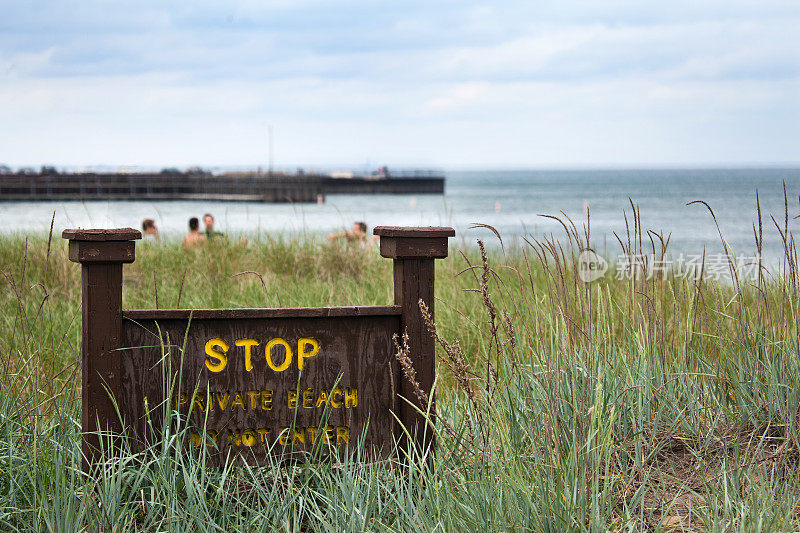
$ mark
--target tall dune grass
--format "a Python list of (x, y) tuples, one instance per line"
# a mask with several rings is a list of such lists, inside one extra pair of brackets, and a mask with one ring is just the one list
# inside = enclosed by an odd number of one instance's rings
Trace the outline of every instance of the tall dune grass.
[[(66, 257), (65, 242), (41, 237), (0, 237), (0, 530), (37, 531), (613, 531), (668, 530), (783, 531), (800, 529), (800, 411), (797, 255), (787, 208), (785, 220), (764, 222), (756, 205), (755, 250), (764, 231), (780, 231), (785, 245), (785, 261), (778, 271), (759, 269), (755, 278), (741, 277), (742, 266), (720, 238), (731, 280), (690, 279), (669, 271), (646, 276), (647, 265), (633, 278), (616, 280), (614, 267), (600, 280), (584, 284), (577, 275), (577, 252), (593, 244), (589, 228), (560, 215), (564, 234), (511, 246), (498, 240), (495, 246), (451, 251), (451, 257), (437, 263), (436, 318), (428, 326), (438, 343), (438, 447), (429, 461), (426, 450), (412, 450), (410, 460), (377, 462), (346, 458), (333, 462), (208, 469), (195, 457), (180, 452), (182, 426), (168, 423), (158, 447), (109, 459), (90, 476), (81, 474), (79, 426), (80, 272)], [(275, 240), (251, 234), (246, 241), (216, 242), (186, 254), (177, 243), (137, 246), (137, 262), (125, 267), (125, 307), (252, 307), (385, 304), (391, 301), (391, 263), (373, 251), (341, 248), (307, 239)], [(634, 203), (627, 214), (630, 232), (618, 237), (622, 254), (668, 254), (668, 237), (648, 231)]]

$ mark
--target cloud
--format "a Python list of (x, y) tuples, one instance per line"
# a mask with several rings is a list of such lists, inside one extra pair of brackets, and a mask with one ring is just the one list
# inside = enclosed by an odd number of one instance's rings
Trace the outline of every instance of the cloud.
[(181, 6), (146, 1), (141, 4), (81, 2), (47, 4), (47, 8), (12, 3), (3, 9), (10, 15), (0, 25), (0, 52), (15, 64), (26, 56), (49, 52), (49, 60), (25, 71), (32, 76), (107, 76), (157, 72), (180, 73), (189, 78), (219, 78), (272, 79), (302, 76), (463, 81), (582, 79), (645, 72), (701, 77), (759, 77), (797, 75), (800, 62), (795, 29), (800, 15), (779, 16), (790, 10), (781, 3), (767, 4), (756, 14), (744, 3), (726, 4), (726, 10), (701, 9), (688, 3), (670, 9), (694, 14), (680, 18), (657, 5), (646, 9), (628, 2), (606, 2), (601, 10), (593, 4), (573, 3), (569, 12), (549, 3), (509, 3), (501, 10), (484, 6), (450, 3), (431, 5), (414, 1), (402, 7), (362, 1), (337, 4), (314, 2), (256, 4), (252, 2), (211, 3), (199, 2)]
[(500, 164), (731, 161), (795, 160), (799, 129), (800, 42), (795, 32), (800, 16), (795, 2), (680, 2), (662, 5), (620, 0), (601, 2), (512, 2), (491, 6), (465, 1), (384, 3), (365, 0), (332, 3), (313, 0), (269, 2), (252, 1), (172, 3), (155, 2), (47, 2), (36, 4), (0, 2), (0, 117), (0, 161), (85, 163), (116, 158), (121, 162), (252, 163), (262, 159), (266, 123), (274, 124), (282, 142), (281, 158), (288, 163), (361, 161), (367, 157), (393, 162)]
[(447, 96), (439, 97), (429, 100), (425, 105), (432, 108), (449, 108), (462, 106), (466, 104), (473, 104), (488, 90), (488, 83), (468, 83), (458, 85), (451, 90)]

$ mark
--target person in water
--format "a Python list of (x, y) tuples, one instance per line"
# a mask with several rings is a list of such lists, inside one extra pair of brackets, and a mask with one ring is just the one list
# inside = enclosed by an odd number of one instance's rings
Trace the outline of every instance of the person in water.
[(375, 237), (370, 241), (367, 234), (367, 226), (365, 222), (358, 221), (353, 224), (352, 230), (333, 234), (328, 236), (329, 241), (333, 242), (338, 240), (344, 238), (349, 245), (365, 246), (374, 242), (377, 237)]
[(215, 231), (214, 227), (215, 223), (214, 217), (210, 213), (206, 213), (203, 218), (205, 226), (205, 234), (206, 238), (210, 240), (216, 238), (220, 237), (224, 237), (223, 233)]
[(189, 249), (199, 245), (201, 245), (207, 241), (207, 237), (199, 232), (199, 220), (196, 216), (189, 219), (189, 232), (183, 239), (182, 245), (184, 249)]
[(153, 219), (144, 219), (142, 222), (142, 227), (143, 241), (160, 241), (160, 236), (157, 228)]

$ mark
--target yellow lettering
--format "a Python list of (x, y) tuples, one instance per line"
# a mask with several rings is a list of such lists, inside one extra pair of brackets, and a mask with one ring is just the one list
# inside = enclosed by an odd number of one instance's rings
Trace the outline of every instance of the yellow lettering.
[[(297, 350), (298, 354), (298, 369), (303, 371), (304, 365), (304, 359), (316, 356), (320, 349), (320, 345), (318, 341), (312, 338), (302, 338), (298, 340), (298, 346)], [(312, 346), (310, 350), (306, 350), (308, 345)]]
[(239, 391), (235, 392), (235, 393), (233, 401), (231, 403), (231, 410), (233, 410), (237, 405), (243, 410), (245, 410), (245, 406), (241, 395)]
[(251, 409), (254, 410), (257, 408), (257, 401), (260, 391), (256, 390), (249, 390), (251, 391), (247, 391), (247, 395), (249, 396), (251, 401), (250, 400)]
[(241, 445), (241, 437), (238, 433), (234, 433), (232, 430), (228, 430), (227, 437), (228, 442), (237, 445)]
[(252, 347), (259, 344), (259, 340), (249, 339), (239, 339), (234, 342), (237, 347), (245, 347), (245, 368), (248, 372), (252, 370), (253, 366), (251, 361), (252, 351)]
[(329, 444), (334, 442), (335, 436), (335, 431), (333, 426), (329, 425), (325, 427), (325, 442)]
[(279, 443), (282, 445), (286, 445), (289, 434), (289, 428), (287, 427), (281, 427), (280, 430), (279, 439)]
[(273, 394), (273, 390), (261, 390), (261, 410), (271, 410), (272, 408)]
[(269, 434), (269, 429), (265, 428), (262, 428), (257, 430), (257, 431), (259, 435), (260, 441), (263, 445), (267, 443), (267, 438)]
[(337, 387), (331, 392), (330, 397), (330, 403), (332, 407), (337, 408), (341, 408), (343, 403), (341, 399), (337, 400), (336, 395), (338, 394), (340, 398), (343, 396), (343, 391)]
[(309, 388), (305, 390), (304, 389), (302, 397), (302, 402), (303, 408), (314, 408), (313, 394), (314, 390), (315, 389)]
[(178, 397), (176, 399), (176, 409), (179, 409), (180, 405), (185, 404), (187, 403), (188, 399), (186, 393), (180, 393)]
[(294, 389), (290, 389), (287, 392), (288, 409), (293, 409), (296, 407), (297, 403), (297, 391)]
[[(223, 339), (215, 338), (208, 341), (205, 346), (205, 352), (208, 357), (206, 359), (205, 364), (208, 369), (213, 372), (220, 372), (225, 369), (227, 362), (227, 356), (226, 354), (229, 348), (228, 344)], [(209, 358), (217, 359), (218, 363), (213, 363)]]
[(224, 411), (229, 401), (230, 397), (230, 392), (225, 392), (224, 395), (220, 393), (216, 393), (216, 396), (218, 404), (220, 408), (220, 409)]
[(199, 410), (204, 410), (203, 399), (197, 394), (193, 395), (192, 410), (196, 405)]
[[(293, 356), (291, 348), (288, 342), (282, 338), (274, 338), (268, 342), (265, 348), (265, 356), (269, 367), (278, 372), (286, 370), (290, 366)], [(272, 356), (273, 348), (277, 345), (282, 345), (285, 349), (285, 359), (281, 365), (276, 365), (273, 360)]]
[(304, 444), (305, 442), (305, 430), (302, 428), (298, 430), (296, 428), (294, 431), (294, 440)]
[(336, 429), (336, 444), (347, 444), (349, 441), (349, 436), (350, 432), (349, 427), (337, 426)]
[(326, 390), (322, 389), (320, 392), (316, 405), (318, 408), (324, 405), (328, 402), (328, 394)]
[(345, 408), (349, 408), (356, 407), (358, 403), (357, 396), (357, 388), (351, 388), (347, 387), (345, 390), (344, 396)]
[(242, 437), (242, 441), (243, 445), (247, 447), (251, 447), (255, 445), (257, 441), (256, 433), (252, 430), (248, 429), (243, 432)]
[(310, 440), (311, 444), (314, 444), (317, 432), (318, 431), (316, 427), (307, 427), (307, 432), (310, 436)]
[(216, 442), (217, 434), (215, 430), (210, 430), (204, 434), (204, 436), (197, 432), (193, 431), (191, 433), (191, 438), (193, 447), (201, 447), (204, 440), (206, 446), (210, 446)]

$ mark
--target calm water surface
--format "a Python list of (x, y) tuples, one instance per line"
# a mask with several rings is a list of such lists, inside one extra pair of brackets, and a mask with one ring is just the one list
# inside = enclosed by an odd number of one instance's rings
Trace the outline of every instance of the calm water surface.
[(476, 239), (495, 240), (487, 230), (469, 228), (474, 222), (495, 226), (509, 243), (522, 234), (564, 236), (559, 223), (543, 218), (539, 214), (569, 215), (581, 229), (589, 209), (593, 247), (613, 258), (620, 252), (614, 233), (625, 235), (624, 211), (631, 221), (629, 198), (641, 208), (642, 228), (671, 235), (670, 248), (675, 253), (719, 253), (722, 249), (714, 222), (705, 206), (685, 204), (694, 200), (704, 200), (713, 208), (723, 235), (738, 255), (754, 254), (753, 224), (756, 219), (756, 189), (760, 196), (764, 229), (764, 256), (775, 260), (782, 252), (781, 238), (770, 216), (783, 227), (785, 220), (783, 186), (785, 180), (788, 196), (790, 232), (798, 229), (800, 210), (800, 168), (762, 168), (754, 169), (608, 170), (448, 171), (445, 196), (405, 195), (376, 196), (368, 195), (329, 196), (323, 205), (304, 204), (290, 205), (226, 202), (126, 202), (0, 202), (3, 223), (2, 232), (47, 232), (53, 211), (56, 227), (139, 227), (142, 218), (154, 218), (163, 235), (176, 238), (185, 232), (188, 218), (213, 212), (221, 231), (278, 234), (326, 233), (351, 226), (354, 220), (363, 220), (369, 225), (453, 225), (457, 231), (459, 244), (474, 243)]

